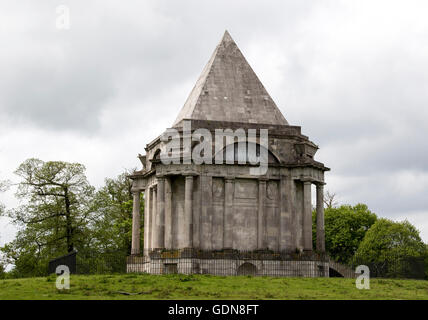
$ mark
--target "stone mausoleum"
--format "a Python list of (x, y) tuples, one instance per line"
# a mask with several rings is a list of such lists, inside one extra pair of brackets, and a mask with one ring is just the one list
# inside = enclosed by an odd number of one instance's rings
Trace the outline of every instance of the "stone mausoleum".
[[(203, 127), (214, 133), (216, 129), (245, 130), (268, 129), (268, 169), (261, 175), (252, 175), (249, 170), (254, 164), (235, 161), (209, 164), (184, 161), (199, 143), (194, 141), (187, 147), (182, 143), (177, 149), (181, 162), (164, 164), (161, 158), (166, 142), (160, 137), (147, 144), (144, 155), (139, 155), (143, 168), (130, 176), (134, 195), (132, 249), (127, 265), (129, 272), (167, 273), (172, 272), (186, 273), (278, 275), (291, 276), (328, 276), (329, 261), (322, 258), (325, 250), (323, 194), (324, 184), (324, 173), (330, 169), (314, 159), (318, 146), (301, 133), (301, 127), (290, 125), (276, 105), (228, 32), (226, 31), (172, 126), (179, 132), (180, 138), (188, 134), (183, 128), (184, 121), (191, 124), (191, 132)], [(316, 238), (313, 247), (312, 218), (312, 185), (316, 185)], [(140, 215), (140, 193), (144, 194), (144, 219)], [(140, 222), (144, 220), (143, 249), (141, 247)], [(260, 152), (259, 139), (258, 135), (255, 141), (257, 152)], [(232, 149), (235, 155), (240, 152), (236, 146)]]

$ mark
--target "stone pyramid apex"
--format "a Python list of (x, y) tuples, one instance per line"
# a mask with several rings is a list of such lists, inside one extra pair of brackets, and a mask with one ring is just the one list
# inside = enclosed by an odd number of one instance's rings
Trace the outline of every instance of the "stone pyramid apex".
[(173, 126), (177, 126), (182, 120), (206, 120), (215, 121), (281, 125), (288, 125), (288, 123), (250, 66), (227, 30), (226, 30), (220, 42), (217, 46), (176, 119)]
[(222, 42), (230, 42), (230, 41), (234, 42), (234, 41), (231, 36), (229, 32), (227, 31), (229, 30), (225, 30), (223, 37), (221, 41)]

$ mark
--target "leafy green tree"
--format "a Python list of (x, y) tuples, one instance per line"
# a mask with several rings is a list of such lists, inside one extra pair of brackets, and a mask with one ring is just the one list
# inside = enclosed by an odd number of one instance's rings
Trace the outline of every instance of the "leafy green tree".
[(20, 206), (7, 212), (7, 216), (19, 227), (16, 239), (2, 248), (8, 260), (15, 265), (15, 272), (17, 276), (38, 275), (45, 272), (47, 261), (83, 246), (88, 237), (92, 211), (91, 204), (95, 190), (89, 183), (85, 175), (85, 168), (82, 164), (57, 161), (44, 162), (37, 159), (28, 159), (20, 165), (15, 172), (21, 179), (18, 185), (17, 197), (24, 203)]
[[(109, 178), (105, 179), (105, 184), (96, 194), (94, 198), (94, 206), (93, 210), (97, 213), (97, 218), (94, 224), (92, 241), (91, 246), (96, 247), (100, 247), (101, 249), (122, 250), (129, 253), (131, 249), (132, 229), (132, 218), (133, 196), (131, 190), (132, 183), (128, 176), (128, 172), (124, 172), (113, 179)], [(140, 216), (143, 220), (144, 207), (143, 197), (141, 196)], [(143, 228), (143, 222), (141, 220), (141, 228)], [(143, 235), (143, 229), (141, 229), (141, 235)]]
[(6, 275), (5, 268), (5, 264), (6, 266), (2, 252), (0, 250), (0, 279), (4, 279)]
[[(372, 213), (365, 204), (358, 204), (354, 206), (346, 205), (342, 205), (338, 207), (329, 207), (325, 209), (325, 236), (326, 250), (332, 259), (344, 263), (349, 263), (352, 259), (367, 231), (377, 220), (376, 214)], [(313, 233), (314, 245), (315, 247), (316, 231), (316, 212), (313, 210)]]
[[(0, 279), (3, 279), (5, 276), (5, 264), (6, 264), (3, 257), (0, 251)], [(10, 184), (10, 182), (6, 180), (0, 180), (0, 193), (3, 192), (4, 192), (9, 188)], [(5, 208), (4, 204), (0, 203), (0, 217), (4, 214), (5, 210)]]
[(422, 267), (419, 273), (424, 273), (423, 267), (423, 263), (427, 255), (427, 248), (419, 236), (419, 232), (411, 223), (406, 220), (402, 222), (396, 222), (382, 218), (377, 221), (369, 230), (366, 234), (357, 251), (355, 257), (356, 262), (360, 264), (366, 264), (375, 266), (377, 272), (381, 272), (381, 276), (396, 276), (405, 277)]
[[(80, 265), (87, 273), (110, 272), (119, 272), (124, 270), (125, 266), (126, 258), (130, 253), (131, 249), (132, 229), (132, 218), (133, 196), (131, 192), (131, 181), (128, 177), (128, 173), (124, 172), (115, 178), (107, 178), (103, 187), (97, 191), (93, 199), (92, 208), (95, 217), (92, 222), (90, 236), (87, 240), (85, 249), (80, 251), (78, 255), (78, 261), (80, 261)], [(141, 210), (140, 215), (143, 220), (144, 202), (141, 198)], [(141, 235), (143, 235), (143, 221), (141, 222)]]
[(425, 279), (428, 279), (428, 244), (424, 245), (426, 246), (426, 252), (424, 261), (425, 269)]

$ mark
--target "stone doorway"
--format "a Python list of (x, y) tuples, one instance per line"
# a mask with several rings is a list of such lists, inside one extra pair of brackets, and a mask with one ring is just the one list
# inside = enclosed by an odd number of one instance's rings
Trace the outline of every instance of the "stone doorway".
[(178, 272), (178, 268), (177, 263), (165, 263), (164, 266), (164, 274), (177, 274)]
[(257, 270), (256, 266), (251, 263), (246, 262), (239, 267), (238, 267), (237, 271), (237, 275), (250, 275), (254, 276), (257, 274)]

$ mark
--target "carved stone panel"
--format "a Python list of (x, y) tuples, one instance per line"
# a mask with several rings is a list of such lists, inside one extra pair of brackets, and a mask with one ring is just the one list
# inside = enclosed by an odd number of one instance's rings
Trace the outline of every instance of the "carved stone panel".
[(224, 201), (224, 182), (223, 178), (213, 178), (213, 201), (219, 200)]
[(257, 248), (257, 228), (258, 206), (258, 180), (254, 179), (235, 179), (234, 216), (233, 247), (240, 250), (253, 250)]
[(253, 179), (236, 179), (235, 186), (235, 199), (248, 199), (257, 200), (258, 196), (258, 184), (257, 180)]
[(278, 196), (278, 184), (276, 181), (270, 180), (272, 181), (268, 181), (267, 186), (267, 190), (266, 194), (268, 199), (273, 200), (277, 200)]

